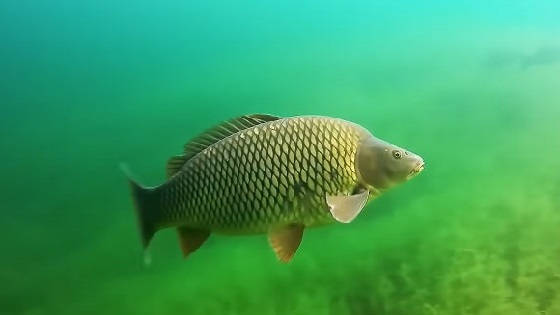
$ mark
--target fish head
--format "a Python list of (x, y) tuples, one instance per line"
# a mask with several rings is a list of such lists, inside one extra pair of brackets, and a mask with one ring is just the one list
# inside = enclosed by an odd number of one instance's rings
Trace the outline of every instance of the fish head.
[(424, 160), (418, 155), (407, 150), (379, 139), (370, 135), (362, 140), (358, 148), (356, 158), (356, 170), (361, 183), (379, 190), (387, 189), (412, 178), (419, 174), (424, 168), (425, 164)]

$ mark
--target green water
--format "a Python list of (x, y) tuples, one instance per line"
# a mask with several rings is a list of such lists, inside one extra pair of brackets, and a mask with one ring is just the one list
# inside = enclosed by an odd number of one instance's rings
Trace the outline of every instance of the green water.
[[(0, 175), (0, 253), (0, 314), (363, 314), (442, 315), (485, 314), (560, 315), (560, 5), (558, 1), (360, 1), (356, 2), (314, 1), (233, 1), (192, 3), (185, 1), (8, 1), (0, 3)], [(166, 158), (179, 153), (185, 141), (222, 120), (248, 113), (267, 113), (283, 116), (311, 114), (339, 117), (361, 124), (380, 137), (423, 155), (428, 168), (418, 177), (375, 200), (350, 225), (338, 224), (307, 231), (292, 264), (278, 264), (264, 236), (230, 237), (214, 236), (188, 260), (182, 259), (174, 230), (158, 232), (151, 245), (152, 265), (145, 267), (127, 183), (117, 165), (125, 161), (144, 183), (154, 185), (163, 182)]]

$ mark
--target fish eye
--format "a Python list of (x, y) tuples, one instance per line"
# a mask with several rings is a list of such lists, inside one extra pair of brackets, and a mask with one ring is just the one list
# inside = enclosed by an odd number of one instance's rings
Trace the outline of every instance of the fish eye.
[(400, 159), (402, 158), (402, 154), (401, 151), (397, 150), (393, 150), (392, 153), (393, 157), (396, 159)]

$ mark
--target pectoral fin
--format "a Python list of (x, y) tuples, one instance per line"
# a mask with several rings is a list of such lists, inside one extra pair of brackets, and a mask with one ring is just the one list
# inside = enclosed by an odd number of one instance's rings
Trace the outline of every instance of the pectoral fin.
[(269, 232), (268, 235), (269, 243), (273, 250), (274, 250), (277, 257), (280, 261), (286, 263), (290, 261), (294, 255), (299, 246), (301, 242), (304, 229), (304, 226), (300, 224), (292, 224)]
[(365, 190), (363, 192), (349, 196), (328, 196), (327, 194), (326, 200), (331, 212), (332, 216), (338, 221), (344, 223), (348, 223), (352, 221), (361, 211), (365, 205), (368, 199), (369, 191)]
[(185, 258), (190, 254), (197, 250), (208, 238), (210, 234), (209, 231), (193, 229), (188, 227), (181, 226), (177, 228), (179, 239), (181, 249)]

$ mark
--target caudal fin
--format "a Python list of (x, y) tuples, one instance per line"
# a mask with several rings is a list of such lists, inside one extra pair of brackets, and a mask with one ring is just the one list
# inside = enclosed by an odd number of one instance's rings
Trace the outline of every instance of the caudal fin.
[(158, 200), (153, 189), (144, 187), (139, 184), (131, 177), (127, 167), (121, 164), (121, 168), (128, 178), (131, 189), (132, 197), (134, 203), (140, 234), (142, 244), (145, 250), (148, 246), (150, 241), (157, 230), (156, 226), (156, 222), (158, 210)]

